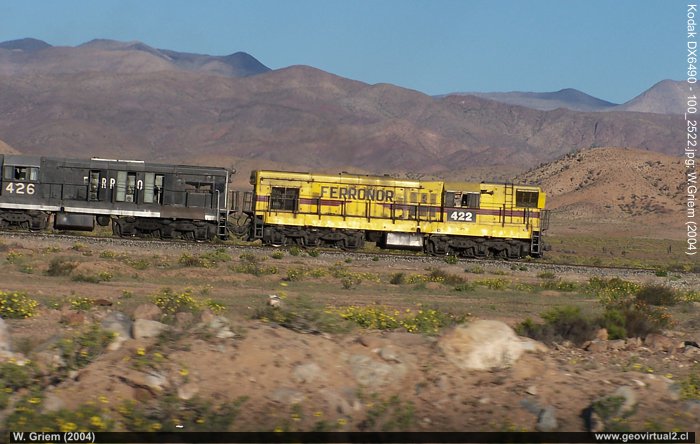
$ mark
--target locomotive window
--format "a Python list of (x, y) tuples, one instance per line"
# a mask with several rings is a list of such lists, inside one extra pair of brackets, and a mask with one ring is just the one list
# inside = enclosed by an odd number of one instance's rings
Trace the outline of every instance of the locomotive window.
[(537, 208), (539, 193), (535, 191), (526, 191), (516, 190), (516, 207)]
[(480, 193), (463, 193), (461, 204), (462, 208), (479, 208), (480, 198)]
[(118, 202), (124, 202), (126, 193), (126, 181), (127, 175), (126, 171), (117, 171), (116, 195), (115, 200)]
[(155, 176), (154, 199), (157, 203), (161, 204), (163, 203), (164, 185), (164, 175), (160, 174), (156, 174)]
[(100, 178), (100, 171), (90, 171), (89, 181), (88, 196), (88, 200), (93, 201), (98, 201), (98, 194)]
[(299, 195), (299, 189), (297, 188), (273, 187), (270, 196), (270, 207), (272, 210), (295, 211), (297, 208), (297, 203)]
[(134, 202), (135, 193), (136, 189), (136, 173), (127, 173), (126, 193), (125, 200), (127, 202)]
[(155, 173), (145, 173), (144, 180), (144, 198), (143, 196), (144, 203), (153, 203), (154, 199), (155, 187)]
[(3, 176), (5, 180), (33, 181), (38, 181), (38, 173), (39, 169), (35, 167), (9, 166), (6, 165), (4, 168)]

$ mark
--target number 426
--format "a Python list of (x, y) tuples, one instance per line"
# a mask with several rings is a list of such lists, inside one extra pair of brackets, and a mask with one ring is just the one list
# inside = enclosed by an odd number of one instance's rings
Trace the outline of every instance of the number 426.
[(35, 185), (31, 183), (27, 184), (21, 183), (15, 183), (9, 182), (6, 187), (5, 190), (11, 194), (27, 194), (31, 195), (35, 193)]

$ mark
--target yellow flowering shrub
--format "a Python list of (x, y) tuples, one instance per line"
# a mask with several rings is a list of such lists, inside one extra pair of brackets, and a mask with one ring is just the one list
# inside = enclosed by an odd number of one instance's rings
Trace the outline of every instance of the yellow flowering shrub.
[(24, 292), (15, 291), (13, 292), (8, 292), (0, 291), (0, 317), (4, 318), (17, 319), (29, 318), (36, 314), (36, 310), (39, 304), (37, 301), (31, 298)]

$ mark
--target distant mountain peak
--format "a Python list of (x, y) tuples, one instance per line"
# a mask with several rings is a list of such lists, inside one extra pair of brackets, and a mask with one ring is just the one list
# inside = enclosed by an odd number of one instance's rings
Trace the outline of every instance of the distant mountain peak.
[(29, 38), (20, 39), (7, 41), (0, 43), (0, 48), (4, 49), (13, 50), (17, 50), (29, 52), (37, 51), (43, 49), (52, 47), (53, 46), (39, 39)]
[(663, 114), (683, 114), (688, 92), (688, 84), (684, 81), (677, 81), (669, 79), (665, 79), (657, 83), (650, 88), (631, 100), (619, 106), (616, 110), (625, 111), (641, 112)]
[(559, 108), (563, 108), (572, 110), (585, 112), (606, 110), (616, 106), (616, 104), (599, 99), (573, 88), (567, 88), (554, 92), (519, 92), (515, 91), (503, 93), (499, 92), (482, 93), (478, 92), (455, 93), (458, 95), (471, 95), (482, 98), (512, 105), (522, 106), (543, 111), (550, 111)]

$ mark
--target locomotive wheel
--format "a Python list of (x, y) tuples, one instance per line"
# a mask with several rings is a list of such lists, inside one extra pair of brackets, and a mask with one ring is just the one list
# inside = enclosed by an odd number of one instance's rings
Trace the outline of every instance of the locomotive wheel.
[(100, 216), (96, 216), (96, 220), (97, 224), (104, 227), (109, 225), (111, 218), (110, 216), (102, 215), (98, 215)]

